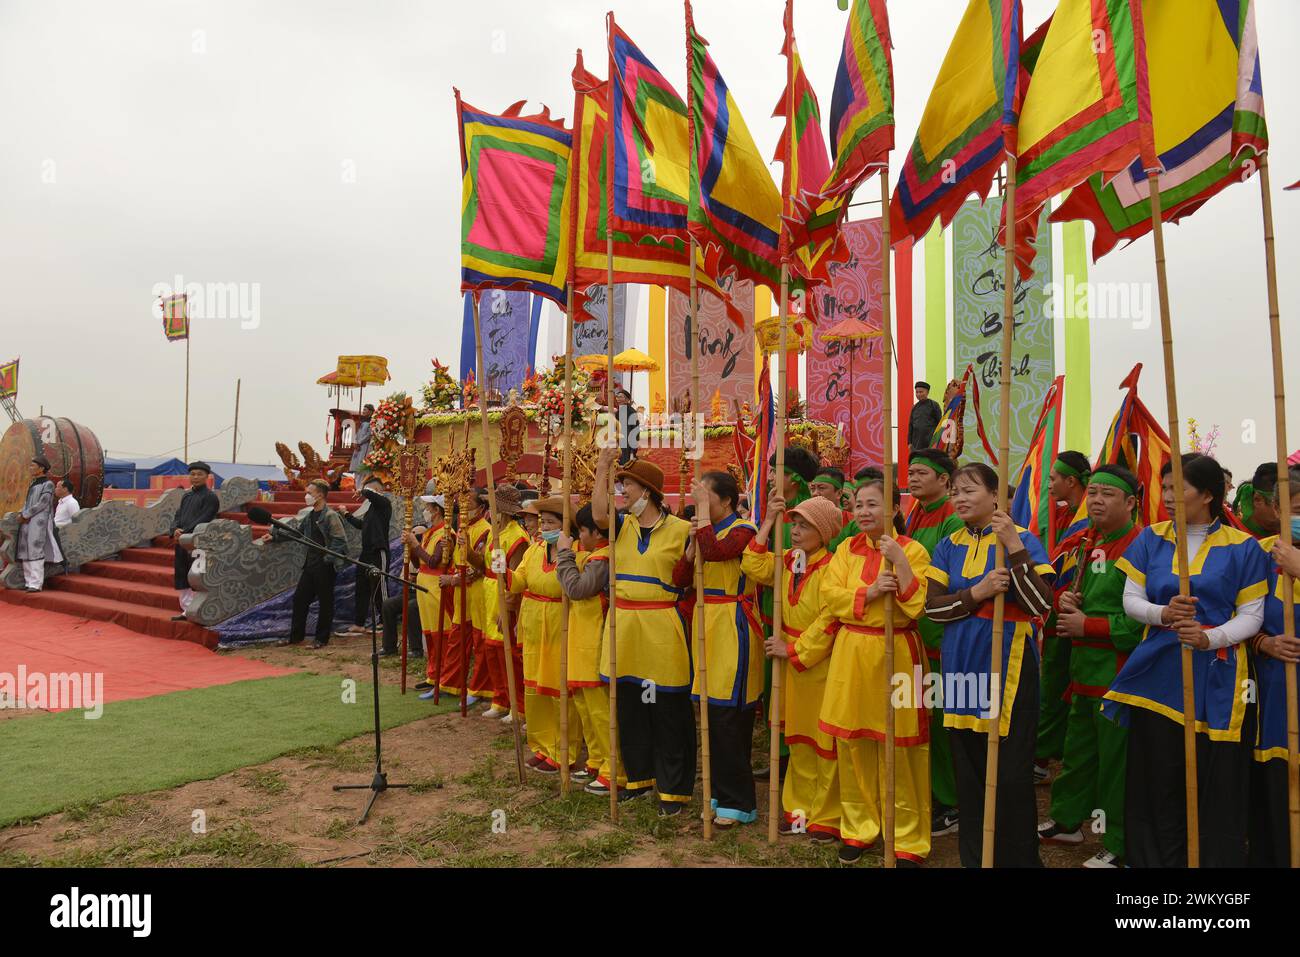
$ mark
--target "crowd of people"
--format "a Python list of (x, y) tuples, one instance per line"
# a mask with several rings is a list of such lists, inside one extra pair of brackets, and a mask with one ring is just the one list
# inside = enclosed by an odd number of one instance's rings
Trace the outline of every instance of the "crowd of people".
[[(895, 710), (895, 855), (904, 867), (925, 861), (934, 836), (956, 832), (962, 865), (982, 863), (987, 734), (996, 726), (1000, 739), (994, 860), (998, 866), (1041, 866), (1041, 844), (1078, 845), (1094, 833), (1102, 845), (1085, 867), (1180, 866), (1187, 862), (1180, 649), (1193, 649), (1202, 866), (1283, 865), (1288, 862), (1285, 667), (1300, 662), (1300, 641), (1283, 636), (1281, 570), (1300, 576), (1300, 495), (1289, 516), (1278, 514), (1276, 467), (1265, 463), (1228, 504), (1225, 469), (1204, 454), (1183, 456), (1191, 597), (1180, 597), (1173, 522), (1143, 526), (1143, 484), (1124, 465), (1093, 465), (1079, 452), (1061, 451), (1051, 471), (1052, 530), (1040, 539), (997, 508), (997, 474), (985, 464), (959, 464), (938, 448), (913, 449), (904, 480), (911, 501), (904, 515), (897, 486), (886, 502), (882, 470), (865, 467), (851, 478), (791, 445), (760, 522), (730, 472), (706, 472), (672, 511), (658, 467), (609, 448), (599, 458), (592, 499), (571, 502), (568, 528), (564, 500), (505, 483), (495, 489), (497, 526), (491, 528), (487, 489), (422, 497), (422, 523), (405, 536), (419, 592), (409, 608), (415, 647), (428, 657), (422, 696), (461, 696), (487, 720), (524, 721), (531, 772), (558, 775), (564, 754), (586, 793), (608, 796), (616, 766), (620, 799), (655, 799), (661, 815), (679, 815), (697, 791), (697, 709), (707, 708), (714, 825), (729, 829), (758, 819), (757, 779), (781, 775), (781, 834), (839, 845), (840, 860), (851, 864), (880, 839), (883, 822), (886, 708)], [(771, 664), (785, 661), (779, 768), (755, 767), (756, 721), (771, 696)], [(777, 523), (784, 530), (781, 634), (771, 634)], [(1005, 595), (999, 679), (992, 677), (993, 599)], [(384, 603), (388, 650), (394, 649), (400, 598)], [(1174, 514), (1172, 469), (1166, 464), (1157, 493)], [(704, 655), (692, 638), (696, 600), (703, 601)], [(561, 749), (560, 690), (568, 682), (567, 747)], [(614, 556), (616, 624), (607, 601), (611, 551)], [(885, 673), (885, 621), (893, 635), (893, 673)], [(619, 499), (612, 529), (607, 492), (611, 469)], [(1040, 816), (1035, 788), (1050, 786), (1050, 813)], [(617, 709), (618, 747), (609, 741), (609, 708)], [(703, 564), (703, 593), (696, 595), (696, 554)], [(618, 669), (611, 683), (611, 631)]]

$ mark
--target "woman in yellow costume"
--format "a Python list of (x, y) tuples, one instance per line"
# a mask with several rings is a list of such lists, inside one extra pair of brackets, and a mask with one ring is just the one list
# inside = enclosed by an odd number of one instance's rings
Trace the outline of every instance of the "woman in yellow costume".
[[(509, 592), (522, 595), (518, 630), (523, 650), (524, 697), (526, 702), (528, 742), (534, 756), (526, 764), (531, 770), (547, 774), (558, 773), (560, 768), (559, 702), (561, 681), (560, 650), (563, 637), (563, 595), (555, 564), (562, 524), (563, 499), (552, 497), (534, 503), (539, 517), (539, 541), (531, 545), (516, 568), (505, 573)], [(571, 766), (578, 760), (582, 742), (582, 724), (574, 700), (570, 696), (568, 722), (568, 759)]]
[[(790, 754), (782, 789), (783, 820), (778, 828), (783, 835), (809, 834), (818, 843), (833, 842), (840, 834), (840, 817), (836, 739), (820, 728), (819, 722), (829, 665), (825, 659), (810, 666), (794, 655), (795, 644), (817, 622), (822, 610), (821, 586), (832, 557), (825, 547), (842, 529), (843, 513), (835, 503), (817, 496), (802, 503), (788, 512), (792, 547), (783, 553), (785, 593), (783, 597), (782, 636), (768, 638), (765, 645), (771, 657), (791, 658), (792, 668), (786, 672), (781, 714), (781, 730)], [(774, 584), (775, 556), (768, 548), (771, 530), (785, 508), (784, 499), (772, 498), (762, 526), (743, 556), (742, 568), (755, 583), (770, 587)]]
[(416, 584), (425, 590), (416, 593), (426, 659), (426, 679), (415, 685), (415, 691), (429, 693), (427, 698), (433, 698), (432, 691), (438, 681), (438, 653), (445, 638), (445, 627), (442, 618), (442, 590), (439, 580), (448, 551), (444, 544), (448, 537), (442, 496), (424, 495), (419, 500), (424, 503), (427, 517), (427, 531), (418, 539), (412, 532), (404, 533), (403, 540), (409, 546), (412, 562), (417, 564)]
[[(477, 703), (474, 688), (490, 687), (486, 659), (482, 652), (482, 627), (483, 617), (481, 561), (479, 567), (472, 566), (468, 553), (481, 551), (490, 533), (490, 526), (486, 514), (486, 489), (474, 488), (461, 496), (459, 506), (460, 533), (454, 537), (448, 532), (447, 540), (452, 546), (451, 563), (439, 580), (447, 590), (448, 601), (446, 645), (441, 679), (441, 693), (457, 697), (468, 684), (467, 705)], [(462, 601), (460, 585), (462, 571), (466, 584), (465, 595)], [(471, 678), (471, 656), (474, 672)]]
[[(677, 815), (690, 801), (694, 790), (696, 743), (694, 712), (691, 700), (692, 666), (685, 627), (677, 608), (680, 590), (671, 583), (674, 567), (685, 551), (690, 524), (664, 510), (662, 470), (648, 461), (637, 460), (615, 473), (623, 485), (626, 511), (618, 515), (613, 536), (616, 605), (608, 611), (602, 646), (601, 677), (610, 680), (610, 628), (612, 622), (616, 633), (617, 688), (612, 690), (618, 717), (619, 751), (629, 782), (621, 795), (633, 798), (658, 790), (661, 816)], [(608, 476), (620, 450), (606, 447), (598, 460), (592, 503), (594, 519), (601, 528), (608, 527)]]
[[(575, 520), (579, 549), (573, 550), (573, 540), (567, 532), (560, 535), (556, 573), (564, 592), (570, 598), (568, 629), (568, 680), (569, 692), (580, 716), (587, 757), (585, 769), (575, 772), (575, 778), (586, 779), (585, 792), (597, 795), (608, 795), (610, 787), (611, 755), (609, 743), (609, 690), (600, 673), (601, 648), (606, 612), (609, 566), (609, 541), (596, 524), (590, 505), (584, 505), (577, 513)], [(620, 775), (620, 789), (626, 783)]]
[[(483, 596), (484, 618), (484, 647), (487, 657), (493, 691), (491, 705), (483, 713), (483, 717), (496, 718), (507, 724), (511, 721), (505, 642), (501, 621), (507, 617), (516, 631), (512, 637), (514, 659), (509, 666), (514, 668), (516, 701), (521, 717), (527, 714), (524, 693), (521, 642), (517, 629), (519, 602), (515, 596), (507, 594), (505, 616), (500, 614), (496, 583), (497, 575), (481, 553), (471, 560), (484, 571)], [(518, 508), (519, 492), (514, 486), (501, 484), (496, 491), (498, 509), (499, 547), (509, 568), (518, 567), (530, 543), (523, 518), (528, 507)], [(492, 547), (490, 538), (484, 546)]]
[[(927, 553), (920, 544), (897, 533), (899, 508), (897, 488), (890, 508), (885, 508), (882, 481), (869, 479), (859, 484), (854, 496), (854, 519), (861, 532), (838, 547), (821, 582), (822, 618), (796, 641), (791, 658), (807, 669), (831, 655), (818, 727), (836, 739), (841, 815), (841, 863), (855, 863), (880, 834), (883, 826), (886, 707), (895, 707), (895, 854), (899, 863), (918, 866), (930, 851), (929, 723), (921, 692), (912, 677), (924, 674), (925, 651), (915, 622), (925, 608)], [(885, 674), (884, 635), (886, 596), (893, 598), (894, 671), (909, 678), (900, 701), (891, 675)]]
[[(694, 485), (696, 533), (674, 575), (674, 584), (683, 590), (692, 587), (694, 550), (698, 548), (703, 561), (704, 594), (695, 598), (702, 601), (707, 669), (696, 670), (692, 694), (703, 702), (707, 698), (714, 823), (722, 828), (752, 822), (758, 815), (751, 757), (754, 721), (764, 684), (762, 642), (763, 634), (755, 606), (755, 584), (742, 570), (742, 555), (757, 533), (754, 524), (738, 516), (739, 490), (735, 479), (728, 472), (707, 472)], [(706, 671), (707, 697), (701, 682), (701, 671)], [(699, 641), (693, 643), (693, 655), (701, 652)]]

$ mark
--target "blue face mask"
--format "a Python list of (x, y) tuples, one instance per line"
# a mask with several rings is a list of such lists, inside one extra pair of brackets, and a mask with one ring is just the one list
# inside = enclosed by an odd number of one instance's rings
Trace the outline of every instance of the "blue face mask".
[(1292, 539), (1294, 541), (1300, 540), (1300, 516), (1291, 516), (1290, 520)]
[(560, 530), (545, 531), (540, 531), (540, 536), (543, 541), (548, 544), (553, 544), (557, 543), (560, 535)]

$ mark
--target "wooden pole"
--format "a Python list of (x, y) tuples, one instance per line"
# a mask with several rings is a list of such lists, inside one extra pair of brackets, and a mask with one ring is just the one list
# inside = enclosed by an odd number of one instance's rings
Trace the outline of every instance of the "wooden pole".
[(185, 379), (185, 406), (184, 410), (183, 443), (184, 449), (183, 456), (186, 462), (190, 462), (188, 447), (190, 392), (190, 344), (192, 333), (188, 319), (188, 308), (186, 304), (187, 321)]
[[(480, 384), (479, 393), (480, 417), (484, 455), (485, 478), (488, 494), (491, 532), (491, 546), (486, 559), (486, 568), (491, 568), (500, 549), (500, 535), (492, 466), (493, 462), (487, 406), (488, 396), (484, 374), (483, 348), (479, 312), (479, 298), (476, 292), (472, 300), (472, 309), (476, 347), (477, 377)], [(495, 574), (497, 594), (498, 621), (505, 646), (507, 687), (512, 719), (511, 724), (519, 783), (525, 784), (525, 772), (521, 727), (522, 721), (518, 707), (513, 664), (513, 643), (505, 599), (505, 570)], [(463, 649), (468, 660), (469, 647)], [(462, 616), (467, 615), (467, 609), (462, 608)]]
[[(439, 585), (439, 611), (436, 635), (438, 641), (433, 680), (433, 702), (436, 707), (440, 701), (440, 688), (444, 657), (444, 650), (446, 638), (444, 623), (447, 617), (448, 609), (447, 605), (449, 600), (454, 602), (454, 590)], [(426, 643), (425, 652), (427, 661), (433, 652)], [(446, 543), (446, 536), (444, 533), (444, 549), (449, 547)], [(435, 569), (441, 574), (442, 568)]]
[[(1183, 466), (1178, 447), (1181, 431), (1177, 404), (1171, 311), (1169, 302), (1159, 177), (1159, 171), (1148, 171), (1150, 189), (1159, 305), (1163, 345), (1163, 359), (1171, 446), (1171, 467), (1175, 504), (1174, 526), (1176, 555), (1179, 571), (1179, 595), (1190, 596), (1190, 582)], [(1188, 868), (1199, 868), (1199, 802), (1195, 737), (1193, 650), (1185, 644), (1181, 649), (1181, 672), (1183, 687), (1183, 708)]]
[[(883, 520), (882, 535), (894, 535), (892, 524), (894, 487), (893, 424), (893, 373), (891, 300), (889, 190), (889, 167), (887, 162), (880, 172), (882, 240), (881, 263), (882, 274), (881, 311), (882, 355), (882, 420)], [(885, 792), (882, 811), (883, 863), (886, 868), (896, 868), (895, 836), (896, 818), (895, 806), (896, 784), (896, 717), (893, 705), (892, 678), (895, 668), (894, 627), (894, 596), (886, 592), (884, 618), (884, 685), (881, 691), (885, 705)], [(885, 560), (881, 565), (882, 572), (893, 570), (891, 564)]]
[(242, 380), (237, 378), (237, 385), (235, 403), (234, 421), (232, 441), (232, 455), (231, 460), (232, 464), (237, 463), (238, 435), (238, 429), (240, 398), (240, 392)]
[[(402, 581), (401, 648), (401, 661), (400, 692), (403, 696), (406, 692), (408, 647), (407, 636), (409, 605), (410, 544), (404, 541), (401, 572)], [(403, 533), (410, 533), (412, 526), (413, 502), (414, 489), (403, 489), (405, 503)], [(385, 587), (381, 584), (381, 590)]]
[[(1004, 294), (1000, 364), (1000, 419), (997, 509), (1006, 512), (1008, 505), (1010, 442), (1011, 367), (1014, 338), (1016, 268), (1015, 189), (1017, 157), (1009, 152), (1006, 158), (1004, 208), (1006, 225), (1004, 275)], [(1001, 716), (1004, 705), (1002, 682), (1003, 633), (1005, 624), (1005, 593), (995, 594), (991, 627), (990, 693), (991, 709), (988, 721), (985, 792), (982, 843), (982, 868), (992, 868), (995, 863), (996, 805), (997, 798)], [(1000, 541), (995, 540), (995, 570), (1006, 569), (1006, 552)]]
[[(566, 436), (563, 456), (562, 495), (563, 501), (562, 534), (571, 535), (571, 481), (574, 432), (572, 428), (572, 357), (576, 290), (571, 282), (567, 292), (563, 421), (560, 433)], [(562, 590), (560, 660), (560, 710), (559, 721), (561, 768), (561, 796), (570, 794), (570, 758), (568, 746), (569, 721), (568, 654), (569, 616), (570, 600)], [(612, 307), (607, 313), (607, 326), (612, 315)], [(545, 474), (549, 464), (544, 458), (543, 469)]]
[[(609, 678), (609, 743), (611, 764), (610, 777), (610, 820), (618, 821), (618, 776), (620, 759), (618, 730), (617, 607), (617, 513), (614, 490), (616, 468), (610, 468), (607, 477), (607, 524), (610, 540), (608, 563), (609, 573), (606, 634), (608, 643)], [(613, 311), (615, 299), (615, 280), (613, 226), (613, 175), (607, 174), (605, 179), (606, 195), (606, 244), (607, 258), (606, 289), (607, 369), (606, 400), (607, 408), (612, 408), (615, 345), (613, 331)], [(618, 94), (614, 81), (613, 57), (611, 52), (608, 91), (605, 155), (606, 171), (613, 170), (613, 119), (612, 98)], [(612, 12), (607, 15), (607, 35), (612, 36), (614, 20)]]
[[(697, 531), (694, 564), (694, 581), (695, 599), (693, 619), (693, 640), (696, 650), (694, 659), (698, 676), (701, 749), (703, 823), (703, 837), (705, 841), (711, 840), (713, 827), (712, 799), (711, 755), (704, 576), (704, 564)], [(700, 482), (704, 434), (701, 426), (702, 410), (699, 362), (700, 337), (698, 327), (698, 291), (696, 271), (696, 243), (693, 236), (690, 243), (690, 318), (688, 336), (691, 364), (691, 434), (694, 482)], [(694, 520), (697, 529), (710, 521), (710, 516), (696, 513)]]
[[(769, 802), (768, 839), (771, 845), (779, 841), (779, 819), (782, 813), (780, 762), (780, 746), (782, 737), (783, 695), (786, 658), (775, 657), (771, 659), (771, 682), (770, 699), (767, 703), (770, 730), (768, 798)], [(782, 483), (784, 474), (788, 376), (788, 358), (787, 349), (789, 298), (789, 262), (782, 261), (778, 328), (777, 381), (775, 428), (776, 456), (774, 476), (777, 483)], [(775, 523), (773, 548), (774, 558), (772, 618), (772, 634), (783, 641), (783, 603), (785, 592), (785, 567), (784, 548), (785, 522), (782, 514)], [(812, 809), (799, 809), (810, 815)], [(756, 498), (760, 490), (755, 487)]]
[[(1260, 157), (1260, 180), (1264, 228), (1264, 239), (1274, 386), (1277, 465), (1277, 494), (1281, 531), (1280, 540), (1289, 541), (1291, 494), (1287, 446), (1283, 353), (1280, 326), (1280, 313), (1270, 180), (1267, 153)], [(1292, 868), (1300, 867), (1300, 706), (1298, 702), (1296, 666), (1285, 664), (1288, 749), (1288, 807), (1290, 862)], [(1293, 639), (1296, 634), (1294, 599), (1294, 579), (1284, 572), (1281, 579), (1282, 590), (1283, 634)]]

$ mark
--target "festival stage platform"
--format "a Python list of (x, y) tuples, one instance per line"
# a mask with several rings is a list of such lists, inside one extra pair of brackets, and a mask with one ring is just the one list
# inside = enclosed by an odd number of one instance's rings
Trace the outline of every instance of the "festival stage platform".
[(288, 675), (294, 671), (231, 655), (218, 655), (187, 642), (145, 636), (120, 625), (23, 605), (4, 611), (4, 627), (0, 629), (0, 673), (18, 675), (20, 665), (28, 674), (95, 673), (104, 674), (103, 692), (106, 703), (255, 679)]
[[(157, 538), (148, 546), (123, 549), (116, 557), (86, 563), (75, 573), (47, 577), (44, 591), (34, 594), (0, 587), (0, 600), (20, 607), (63, 614), (88, 621), (108, 622), (145, 636), (196, 643), (210, 649), (218, 646), (218, 634), (191, 622), (170, 620), (179, 612), (178, 592), (173, 587), (173, 548), (166, 538)], [(305, 507), (302, 491), (277, 491), (272, 502), (260, 503), (280, 521), (292, 518)], [(330, 506), (343, 504), (353, 508), (359, 504), (353, 492), (329, 493)], [(249, 525), (248, 516), (242, 511), (223, 512), (219, 517)], [(269, 531), (269, 527), (253, 525), (252, 533), (255, 538)]]

